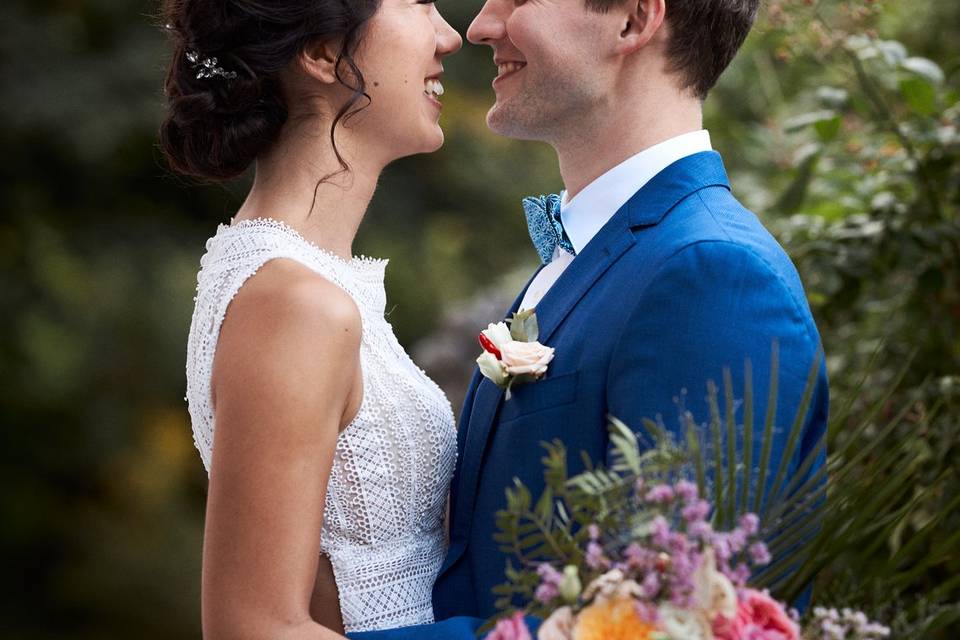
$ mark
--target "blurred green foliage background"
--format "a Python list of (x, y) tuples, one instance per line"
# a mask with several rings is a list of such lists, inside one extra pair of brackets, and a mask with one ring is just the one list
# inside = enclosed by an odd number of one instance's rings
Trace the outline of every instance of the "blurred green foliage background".
[[(155, 2), (6, 0), (0, 7), (0, 201), (0, 457), (0, 542), (7, 585), (0, 603), (0, 636), (7, 638), (198, 638), (201, 538), (206, 477), (193, 447), (184, 397), (185, 345), (199, 260), (207, 237), (238, 208), (249, 182), (202, 187), (169, 174), (156, 147), (167, 48), (154, 20)], [(914, 621), (939, 616), (943, 629), (960, 619), (957, 493), (960, 376), (960, 4), (951, 1), (770, 1), (753, 35), (706, 103), (706, 125), (726, 162), (736, 193), (779, 236), (798, 264), (824, 337), (835, 403), (852, 400), (855, 407), (878, 399), (910, 354), (917, 354), (889, 406), (913, 405), (900, 433), (916, 460), (918, 482), (906, 525), (873, 551), (880, 566), (892, 557), (918, 567), (896, 594), (922, 594), (903, 615)], [(391, 258), (387, 279), (390, 319), (403, 343), (424, 356), (457, 405), (475, 352), (472, 334), (536, 265), (518, 202), (524, 194), (557, 191), (561, 185), (550, 147), (498, 138), (484, 127), (494, 72), (489, 49), (468, 45), (447, 63), (444, 123), (448, 143), (438, 153), (401, 160), (387, 170), (355, 246), (357, 252)], [(844, 594), (876, 611), (889, 593), (861, 593), (851, 566), (828, 568), (817, 587), (836, 601)], [(440, 2), (439, 9), (462, 34), (481, 3)], [(936, 525), (935, 542), (899, 555), (914, 531)]]

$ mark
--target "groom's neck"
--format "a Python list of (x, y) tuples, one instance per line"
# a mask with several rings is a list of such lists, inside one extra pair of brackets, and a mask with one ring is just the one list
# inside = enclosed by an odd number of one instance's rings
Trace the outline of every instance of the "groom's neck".
[(568, 198), (573, 197), (601, 175), (630, 157), (657, 144), (682, 134), (702, 129), (702, 102), (695, 97), (675, 90), (656, 90), (649, 88), (635, 91), (630, 97), (622, 97), (597, 106), (583, 117), (578, 124), (564, 128), (570, 135), (562, 135), (552, 143), (558, 155), (560, 170)]

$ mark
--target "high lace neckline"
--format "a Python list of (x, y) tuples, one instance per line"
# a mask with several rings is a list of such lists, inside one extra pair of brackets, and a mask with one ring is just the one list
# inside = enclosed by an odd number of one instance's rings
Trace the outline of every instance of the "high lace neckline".
[(329, 250), (325, 249), (303, 236), (300, 232), (284, 221), (272, 217), (260, 216), (235, 221), (232, 217), (230, 224), (220, 223), (216, 233), (229, 232), (249, 227), (266, 227), (282, 231), (304, 245), (330, 259), (359, 273), (383, 273), (390, 259), (372, 257), (361, 254), (347, 259)]

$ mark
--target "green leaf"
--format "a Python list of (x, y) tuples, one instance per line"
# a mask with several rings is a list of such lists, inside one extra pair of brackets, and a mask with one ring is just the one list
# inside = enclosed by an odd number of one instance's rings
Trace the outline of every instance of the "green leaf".
[(938, 85), (944, 83), (945, 75), (941, 68), (934, 61), (921, 57), (910, 57), (905, 59), (900, 63), (901, 67), (917, 75), (922, 77), (931, 83)]
[(805, 200), (809, 186), (813, 178), (822, 151), (819, 145), (813, 145), (805, 148), (799, 155), (796, 174), (788, 187), (780, 196), (774, 206), (779, 211), (786, 213), (792, 213), (798, 210)]
[(786, 447), (781, 455), (772, 490), (770, 495), (775, 499), (779, 497), (785, 475), (790, 461), (793, 457), (793, 453), (803, 429), (805, 419), (808, 414), (814, 390), (816, 386), (823, 354), (822, 347), (816, 353), (813, 363), (811, 364), (803, 394), (794, 422), (790, 430)]
[(535, 511), (540, 520), (545, 523), (550, 522), (553, 511), (553, 495), (548, 485), (544, 490), (543, 494), (538, 501)]
[(816, 95), (819, 102), (828, 108), (837, 109), (844, 107), (847, 103), (849, 99), (849, 94), (847, 90), (841, 88), (826, 86), (821, 86), (816, 91)]
[(753, 438), (754, 415), (753, 410), (753, 397), (752, 364), (748, 358), (744, 363), (744, 415), (743, 428), (744, 432), (743, 455), (743, 467), (745, 476), (741, 482), (741, 494), (738, 504), (738, 513), (743, 513), (748, 510), (752, 472)]
[[(729, 367), (723, 367), (723, 375), (725, 396), (726, 434), (726, 467), (728, 479), (726, 489), (726, 510), (729, 518), (728, 522), (733, 522), (736, 511), (737, 466), (736, 455), (736, 428), (732, 376)], [(745, 479), (749, 479), (749, 471)]]
[(900, 92), (912, 110), (916, 113), (923, 116), (930, 116), (936, 113), (937, 109), (936, 98), (936, 94), (934, 88), (927, 80), (917, 77), (911, 77), (900, 80), (899, 87)]
[(753, 513), (759, 513), (765, 491), (767, 470), (770, 466), (774, 424), (776, 418), (777, 396), (779, 369), (779, 343), (775, 340), (771, 346), (771, 370), (767, 406), (767, 411), (762, 439), (762, 448), (759, 463), (759, 475), (756, 492), (752, 509)]
[(532, 342), (536, 342), (539, 337), (539, 331), (538, 322), (535, 313), (531, 313), (524, 321), (524, 325), (527, 341)]
[(817, 135), (821, 142), (826, 143), (830, 142), (835, 139), (841, 130), (842, 120), (841, 116), (838, 115), (832, 118), (818, 121), (814, 124), (814, 128)]
[(723, 508), (724, 502), (724, 493), (723, 456), (721, 440), (721, 424), (717, 396), (717, 388), (713, 380), (708, 380), (708, 403), (710, 415), (709, 431), (711, 438), (711, 447), (713, 455), (713, 474), (714, 496), (713, 501), (715, 509), (714, 514), (715, 522), (719, 528), (724, 526), (726, 522)]
[(831, 109), (824, 109), (792, 117), (784, 122), (783, 128), (786, 133), (794, 133), (808, 127), (824, 121), (830, 121), (838, 118), (837, 112)]

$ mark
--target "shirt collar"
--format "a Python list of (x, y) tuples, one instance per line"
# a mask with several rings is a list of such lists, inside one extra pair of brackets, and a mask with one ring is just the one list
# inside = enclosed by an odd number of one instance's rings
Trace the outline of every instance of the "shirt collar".
[(580, 253), (593, 237), (628, 200), (658, 173), (680, 159), (699, 152), (712, 150), (709, 133), (704, 129), (674, 137), (644, 150), (625, 160), (598, 177), (568, 202), (566, 190), (561, 193), (561, 219), (565, 230), (576, 252)]

